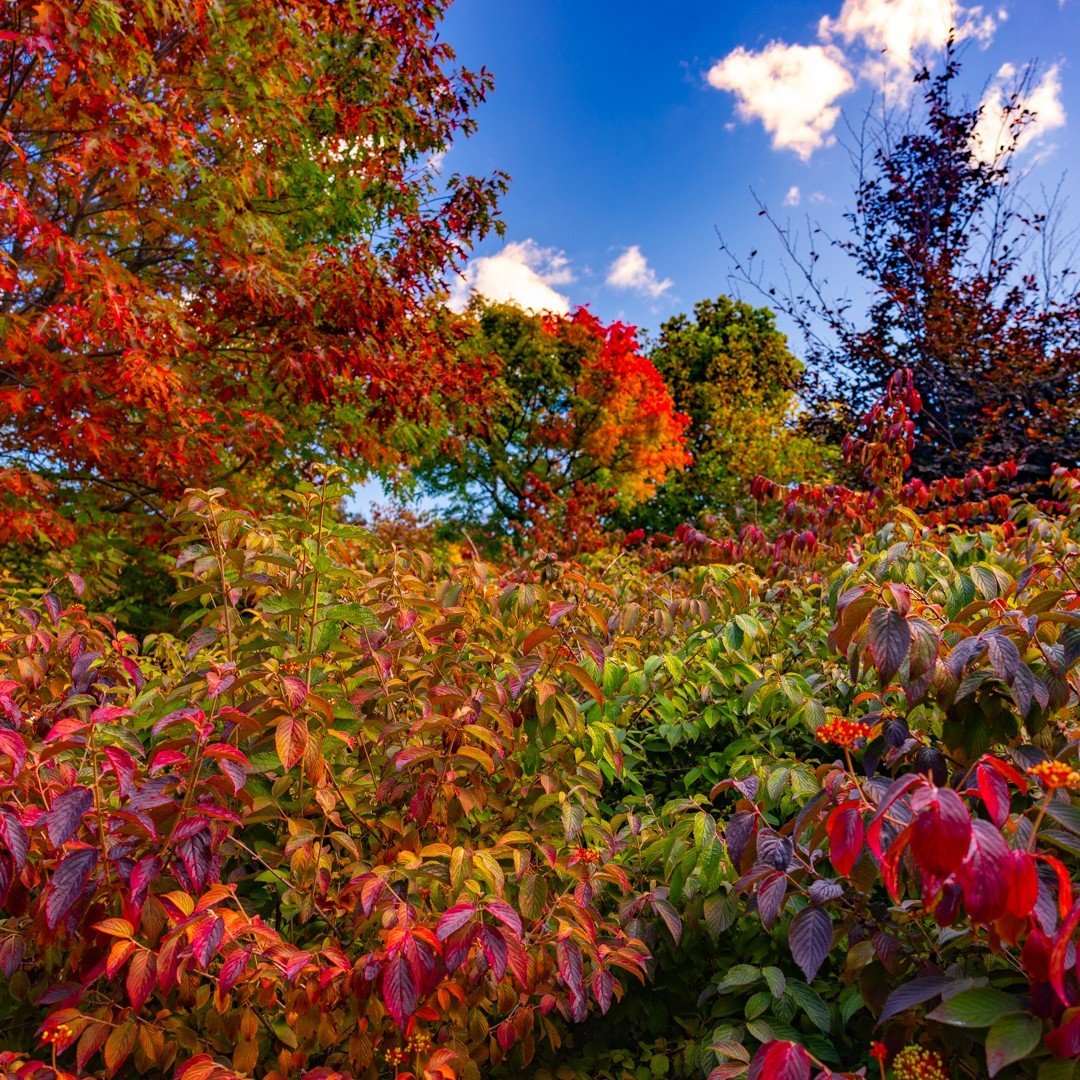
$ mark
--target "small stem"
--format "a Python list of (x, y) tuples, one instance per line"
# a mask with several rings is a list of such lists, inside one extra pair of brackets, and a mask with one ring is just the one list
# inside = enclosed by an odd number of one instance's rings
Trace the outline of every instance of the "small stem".
[(1039, 806), (1037, 814), (1025, 849), (1029, 852), (1033, 851), (1036, 842), (1038, 831), (1045, 817), (1048, 805), (1053, 793), (1048, 791), (1046, 796)]

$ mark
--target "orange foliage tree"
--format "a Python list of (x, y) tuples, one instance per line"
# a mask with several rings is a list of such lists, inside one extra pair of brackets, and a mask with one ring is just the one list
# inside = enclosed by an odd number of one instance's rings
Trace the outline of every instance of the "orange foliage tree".
[(580, 550), (597, 543), (605, 515), (649, 498), (666, 477), (689, 462), (685, 441), (686, 416), (678, 412), (661, 374), (640, 350), (636, 329), (618, 321), (606, 326), (583, 307), (569, 316), (530, 314), (513, 306), (475, 304), (473, 329), (462, 349), (467, 368), (483, 363), (495, 374), (490, 407), (461, 419), (420, 474), (427, 492), (454, 496), (459, 514), (496, 530), (541, 530), (538, 539), (552, 547)]
[(0, 367), (0, 465), (8, 482), (0, 506), (0, 541), (25, 539), (29, 531), (69, 541), (71, 526), (42, 514), (48, 495), (71, 518), (74, 504), (151, 514), (190, 485), (239, 474), (255, 495), (270, 477), (284, 479), (315, 453), (371, 464), (401, 457), (401, 425), (431, 425), (447, 402), (473, 398), (477, 388), (446, 344), (447, 321), (434, 302), (445, 268), (493, 224), (494, 201), (503, 179), (439, 178), (428, 161), (473, 124), (469, 113), (490, 87), (488, 76), (454, 68), (452, 51), (436, 34), (446, 3), (405, 4), (388, 0), (343, 4), (320, 0), (13, 0), (0, 13), (0, 327), (5, 347)]

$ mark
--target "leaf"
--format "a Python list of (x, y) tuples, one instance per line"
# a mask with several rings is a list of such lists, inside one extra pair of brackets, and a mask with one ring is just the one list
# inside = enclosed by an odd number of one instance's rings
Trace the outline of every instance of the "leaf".
[(717, 989), (720, 994), (732, 989), (745, 987), (758, 981), (762, 976), (760, 969), (749, 964), (736, 964), (729, 968), (725, 973), (724, 977), (718, 985)]
[(789, 944), (794, 960), (803, 972), (808, 982), (813, 980), (832, 946), (833, 930), (831, 919), (825, 911), (820, 908), (811, 906), (800, 910), (792, 920), (789, 932)]
[(653, 898), (652, 907), (660, 916), (672, 937), (675, 944), (678, 945), (681, 939), (682, 931), (682, 921), (674, 906), (665, 900)]
[(1023, 1011), (1023, 1007), (1014, 996), (991, 987), (981, 987), (963, 991), (948, 999), (927, 1015), (927, 1019), (955, 1026), (970, 1028), (989, 1027), (1002, 1017)]
[(523, 657), (529, 653), (538, 645), (552, 637), (557, 636), (558, 632), (551, 626), (542, 626), (535, 629), (528, 634), (523, 641), (520, 648), (520, 655)]
[(55, 798), (47, 815), (47, 829), (50, 841), (58, 849), (78, 830), (84, 815), (93, 805), (94, 799), (92, 791), (88, 788), (81, 786), (74, 786)]
[(0, 837), (12, 856), (16, 870), (22, 870), (25, 865), (29, 847), (29, 837), (21, 822), (14, 812), (4, 807), (0, 807)]
[[(357, 627), (375, 630), (382, 630), (382, 625), (374, 613), (366, 607), (357, 603), (339, 603), (330, 605), (320, 613), (320, 621), (325, 619), (339, 622), (350, 623)], [(318, 646), (315, 651), (323, 651)]]
[(223, 938), (225, 926), (223, 920), (217, 916), (210, 916), (200, 920), (192, 940), (192, 951), (200, 967), (205, 971), (208, 967), (211, 959)]
[(972, 835), (971, 816), (956, 792), (949, 788), (937, 788), (915, 815), (911, 840), (911, 851), (922, 868), (940, 877), (945, 877), (954, 871), (968, 853)]
[(140, 949), (132, 958), (125, 981), (125, 986), (132, 1008), (137, 1012), (141, 1011), (152, 991), (156, 976), (156, 965), (154, 953)]
[(580, 686), (590, 694), (597, 704), (602, 707), (604, 703), (604, 696), (601, 688), (587, 671), (579, 665), (567, 662), (562, 664), (561, 669), (573, 676)]
[(475, 904), (466, 902), (455, 905), (444, 912), (438, 923), (436, 934), (440, 941), (444, 941), (463, 927), (467, 925), (474, 919), (477, 909)]
[(901, 985), (891, 992), (887, 998), (877, 1021), (878, 1025), (911, 1008), (939, 996), (942, 992), (954, 980), (941, 976), (929, 976), (915, 979)]
[(811, 1073), (811, 1061), (805, 1050), (797, 1044), (784, 1041), (772, 1041), (760, 1047), (750, 1066), (747, 1080), (809, 1080)]
[(381, 977), (381, 995), (388, 1012), (400, 1029), (404, 1031), (408, 1021), (415, 1011), (418, 1003), (418, 993), (409, 961), (402, 951), (395, 951), (384, 962)]
[(983, 761), (977, 766), (976, 773), (977, 788), (993, 823), (1000, 829), (1008, 818), (1010, 809), (1010, 796), (1007, 784), (1000, 774)]
[(986, 1050), (988, 1075), (992, 1078), (1005, 1067), (1026, 1057), (1033, 1052), (1042, 1040), (1043, 1025), (1039, 1019), (1029, 1015), (1009, 1015), (1001, 1018), (992, 1025), (987, 1035)]
[(93, 929), (109, 936), (121, 939), (128, 939), (134, 936), (134, 928), (131, 922), (126, 919), (111, 917), (94, 924)]
[(890, 607), (878, 607), (871, 614), (869, 622), (868, 643), (874, 665), (883, 684), (889, 683), (899, 670), (910, 649), (911, 641), (911, 629), (906, 619), (897, 611)]
[(762, 974), (773, 996), (778, 999), (783, 996), (787, 983), (782, 971), (775, 967), (766, 967), (762, 969)]
[(94, 849), (80, 849), (70, 853), (61, 860), (49, 883), (45, 903), (46, 921), (50, 929), (55, 929), (59, 923), (83, 894), (88, 880), (98, 861), (98, 852)]
[(788, 880), (786, 875), (782, 872), (777, 872), (767, 876), (758, 887), (756, 893), (757, 906), (762, 922), (767, 929), (771, 929), (780, 911), (786, 896)]
[(279, 758), (286, 771), (290, 770), (301, 761), (308, 744), (309, 736), (307, 722), (305, 718), (286, 715), (280, 718), (275, 733), (275, 747)]
[(580, 947), (574, 942), (567, 938), (560, 938), (556, 944), (556, 955), (559, 978), (572, 992), (580, 993), (582, 988), (583, 970), (583, 959)]
[(830, 859), (838, 874), (846, 877), (850, 874), (863, 847), (865, 832), (860, 803), (856, 801), (849, 801), (833, 809), (826, 819), (826, 830), (830, 843)]
[(497, 899), (490, 899), (485, 902), (485, 909), (508, 928), (519, 941), (523, 935), (523, 926), (521, 918), (515, 910), (504, 901)]
[(113, 1075), (123, 1064), (135, 1047), (137, 1036), (136, 1023), (129, 1018), (113, 1029), (104, 1043), (103, 1055), (108, 1075)]

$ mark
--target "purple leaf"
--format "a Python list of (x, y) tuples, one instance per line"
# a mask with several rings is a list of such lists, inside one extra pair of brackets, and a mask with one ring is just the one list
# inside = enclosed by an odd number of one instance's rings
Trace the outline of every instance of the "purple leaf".
[(70, 853), (60, 862), (49, 883), (45, 907), (46, 921), (50, 929), (55, 929), (63, 918), (85, 891), (88, 880), (98, 861), (98, 851), (90, 848), (82, 848)]
[(4, 807), (0, 807), (0, 838), (11, 853), (17, 870), (21, 870), (25, 865), (29, 847), (29, 838), (21, 822), (14, 812)]
[(51, 808), (46, 816), (49, 839), (55, 848), (59, 848), (77, 832), (84, 815), (93, 805), (93, 794), (89, 788), (76, 786), (63, 792), (53, 800)]
[(953, 981), (943, 976), (930, 976), (915, 979), (903, 984), (892, 991), (886, 1000), (878, 1021), (878, 1025), (915, 1006), (936, 998)]
[(807, 982), (811, 982), (831, 949), (833, 938), (833, 929), (831, 919), (823, 909), (811, 906), (803, 909), (793, 918), (789, 933), (789, 944), (793, 958), (805, 975)]

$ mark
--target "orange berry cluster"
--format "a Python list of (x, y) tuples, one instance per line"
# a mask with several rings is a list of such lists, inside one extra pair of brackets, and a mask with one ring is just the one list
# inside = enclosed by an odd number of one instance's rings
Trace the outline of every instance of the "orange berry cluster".
[(600, 862), (600, 853), (592, 849), (584, 847), (576, 847), (573, 852), (573, 860), (577, 862), (591, 864), (596, 864)]
[(392, 1067), (396, 1067), (405, 1063), (408, 1057), (407, 1051), (403, 1048), (391, 1048), (386, 1050), (384, 1055), (387, 1063)]
[(872, 728), (867, 724), (861, 721), (855, 721), (840, 717), (836, 717), (817, 727), (816, 738), (823, 743), (831, 743), (850, 749), (859, 738), (869, 738)]
[(416, 1032), (408, 1041), (406, 1045), (407, 1049), (415, 1053), (425, 1053), (430, 1050), (433, 1042), (432, 1038), (427, 1032)]
[(893, 1070), (896, 1080), (950, 1080), (940, 1057), (936, 1052), (914, 1045), (910, 1045), (903, 1048), (897, 1055), (893, 1063)]
[(1064, 762), (1052, 760), (1046, 760), (1027, 770), (1029, 774), (1037, 779), (1047, 791), (1052, 792), (1061, 789), (1076, 790), (1080, 791), (1080, 772)]
[(61, 1024), (53, 1028), (45, 1031), (40, 1035), (41, 1042), (46, 1043), (58, 1042), (72, 1034), (72, 1028), (66, 1024)]

